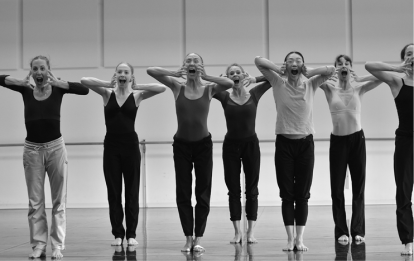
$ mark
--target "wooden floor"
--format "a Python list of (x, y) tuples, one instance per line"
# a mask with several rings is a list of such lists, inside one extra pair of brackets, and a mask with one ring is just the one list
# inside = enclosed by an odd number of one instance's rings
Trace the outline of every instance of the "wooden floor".
[[(66, 248), (63, 259), (80, 261), (87, 260), (195, 260), (335, 260), (414, 260), (410, 257), (405, 258), (399, 255), (403, 248), (398, 238), (396, 226), (394, 205), (366, 206), (366, 243), (345, 245), (337, 244), (333, 238), (333, 223), (330, 206), (311, 206), (309, 210), (309, 216), (305, 234), (305, 244), (309, 247), (309, 251), (304, 253), (296, 252), (285, 253), (281, 250), (286, 244), (286, 235), (282, 221), (280, 207), (265, 207), (259, 208), (258, 221), (255, 228), (255, 234), (260, 243), (252, 245), (246, 244), (245, 237), (241, 245), (233, 245), (228, 242), (234, 235), (227, 208), (212, 208), (209, 217), (206, 231), (202, 243), (207, 251), (200, 255), (185, 255), (180, 252), (180, 248), (184, 245), (184, 239), (176, 208), (141, 209), (137, 232), (139, 244), (135, 249), (129, 249), (125, 246), (116, 248), (110, 246), (112, 238), (107, 209), (67, 209), (67, 229)], [(30, 252), (29, 235), (26, 210), (0, 210), (0, 260), (28, 260), (27, 256)], [(47, 251), (47, 257), (42, 260), (51, 260), (50, 256), (51, 252), (49, 244)], [(347, 205), (347, 214), (351, 211)], [(48, 219), (51, 211), (48, 210)]]

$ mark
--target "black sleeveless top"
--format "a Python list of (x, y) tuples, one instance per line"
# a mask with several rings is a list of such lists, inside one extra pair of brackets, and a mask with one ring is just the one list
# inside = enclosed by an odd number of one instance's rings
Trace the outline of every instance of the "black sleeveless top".
[(400, 136), (408, 136), (413, 137), (413, 89), (414, 87), (406, 85), (402, 78), (403, 85), (401, 88), (399, 93), (395, 99), (395, 102), (397, 110), (399, 120), (399, 124), (398, 128), (395, 133)]
[(178, 129), (175, 137), (188, 141), (198, 141), (208, 136), (209, 134), (207, 126), (207, 119), (210, 106), (209, 92), (209, 88), (208, 84), (204, 89), (204, 93), (200, 98), (192, 100), (184, 96), (185, 86), (183, 85), (180, 89), (179, 94), (176, 100), (176, 110), (178, 125)]
[(220, 92), (214, 95), (213, 97), (221, 102), (225, 115), (227, 128), (227, 132), (225, 137), (231, 139), (241, 139), (246, 138), (252, 136), (256, 134), (255, 129), (255, 123), (257, 111), (257, 106), (260, 98), (271, 86), (269, 82), (266, 82), (256, 86), (249, 91), (250, 97), (244, 104), (240, 105), (234, 102), (230, 97), (230, 93), (226, 91)]
[(117, 103), (115, 92), (112, 91), (108, 102), (104, 108), (106, 129), (107, 129), (107, 134), (120, 134), (135, 133), (135, 120), (138, 108), (135, 103), (133, 93), (130, 94), (122, 106), (119, 106), (118, 101)]

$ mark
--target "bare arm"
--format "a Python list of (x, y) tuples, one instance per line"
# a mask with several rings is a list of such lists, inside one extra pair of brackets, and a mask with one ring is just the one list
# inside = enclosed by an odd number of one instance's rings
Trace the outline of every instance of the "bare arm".
[(134, 77), (133, 82), (131, 88), (135, 91), (134, 94), (136, 105), (138, 106), (142, 100), (144, 100), (161, 93), (165, 91), (167, 89), (164, 85), (156, 83), (142, 84), (137, 84), (135, 83), (135, 79)]
[(115, 84), (116, 80), (115, 75), (112, 77), (112, 81), (106, 81), (91, 77), (85, 77), (81, 78), (81, 83), (86, 87), (90, 89), (103, 97), (104, 101), (105, 105), (106, 103), (110, 96), (110, 92), (109, 89), (115, 88)]
[(280, 67), (274, 64), (274, 63), (267, 59), (259, 56), (258, 55), (255, 59), (255, 64), (256, 66), (259, 70), (266, 78), (269, 82), (273, 82), (277, 84), (279, 84), (284, 80), (278, 75), (283, 73), (280, 68)]
[(180, 89), (181, 83), (175, 78), (183, 78), (183, 75), (187, 74), (183, 67), (181, 68), (177, 71), (168, 70), (160, 67), (149, 67), (147, 70), (148, 75), (152, 76), (154, 78), (172, 90), (175, 97), (177, 96)]
[(401, 64), (396, 66), (381, 62), (367, 62), (365, 65), (365, 69), (378, 79), (383, 82), (387, 83), (390, 87), (393, 94), (398, 91), (402, 84), (400, 77), (388, 72), (393, 72), (404, 73), (410, 70), (411, 65), (411, 61), (408, 59)]
[(361, 86), (361, 93), (363, 94), (371, 90), (372, 90), (377, 87), (383, 82), (377, 79), (376, 80), (370, 81)]

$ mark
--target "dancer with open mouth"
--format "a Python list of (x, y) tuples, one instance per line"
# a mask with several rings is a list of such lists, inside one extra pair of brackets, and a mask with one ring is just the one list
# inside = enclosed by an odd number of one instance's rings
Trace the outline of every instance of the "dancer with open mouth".
[[(314, 148), (313, 135), (314, 131), (313, 120), (313, 105), (314, 95), (317, 88), (335, 73), (335, 68), (331, 66), (325, 66), (309, 70), (305, 67), (303, 55), (299, 52), (294, 51), (287, 54), (284, 60), (285, 64), (285, 70), (266, 59), (261, 57), (255, 57), (255, 63), (257, 67), (271, 84), (277, 109), (275, 155), (276, 176), (282, 200), (282, 215), (288, 237), (287, 246), (282, 250), (290, 251), (295, 248), (300, 251), (306, 251), (309, 249), (304, 245), (303, 237), (308, 214), (308, 201), (312, 182), (314, 162)], [(278, 74), (284, 74), (288, 77), (282, 77)], [(305, 80), (304, 75), (310, 78)]]
[(333, 130), (330, 137), (330, 148), (329, 153), (331, 192), (333, 217), (335, 224), (335, 239), (341, 242), (347, 243), (349, 239), (349, 232), (346, 219), (344, 189), (347, 167), (349, 167), (352, 183), (352, 189), (353, 197), (352, 204), (351, 235), (357, 243), (365, 241), (365, 209), (364, 200), (366, 169), (366, 155), (365, 136), (362, 128), (361, 119), (361, 104), (363, 95), (367, 92), (377, 87), (382, 82), (371, 75), (360, 77), (357, 76), (352, 69), (352, 61), (350, 57), (346, 55), (338, 55), (335, 60), (336, 74), (332, 77), (332, 81), (328, 81), (320, 86), (325, 93), (331, 114), (333, 126)]
[[(246, 200), (245, 212), (248, 222), (247, 239), (247, 243), (256, 243), (258, 242), (254, 235), (254, 227), (257, 219), (258, 203), (258, 187), (260, 167), (260, 152), (259, 141), (256, 134), (255, 127), (255, 123), (258, 103), (263, 94), (272, 86), (266, 80), (264, 76), (254, 78), (249, 76), (239, 64), (235, 63), (227, 67), (225, 76), (233, 81), (234, 85), (231, 93), (225, 91), (217, 93), (213, 97), (221, 102), (225, 114), (227, 129), (223, 145), (222, 152), (225, 182), (228, 189), (230, 217), (236, 234), (230, 243), (236, 244), (242, 241), (242, 232), (240, 228), (241, 214), (242, 210), (241, 205), (241, 191), (240, 176), (242, 163), (245, 174)], [(247, 92), (246, 88), (250, 83), (263, 82), (264, 82), (254, 87)]]
[[(205, 251), (201, 244), (201, 239), (204, 233), (210, 208), (210, 200), (213, 162), (212, 157), (212, 141), (207, 125), (207, 120), (211, 99), (216, 93), (227, 90), (233, 86), (233, 81), (227, 78), (210, 76), (206, 74), (201, 56), (195, 53), (190, 53), (185, 57), (182, 68), (177, 71), (172, 71), (158, 67), (151, 67), (147, 69), (147, 73), (171, 89), (175, 99), (178, 129), (174, 137), (173, 149), (176, 178), (176, 202), (183, 231), (187, 241), (181, 251), (186, 252), (194, 251), (199, 252)], [(193, 166), (195, 171), (195, 189), (196, 203), (194, 216), (191, 202), (192, 190), (192, 172)], [(185, 82), (181, 82), (176, 79), (184, 76), (188, 76)], [(200, 80), (208, 81), (210, 83), (204, 83)], [(193, 232), (196, 237), (193, 239)]]
[[(380, 62), (367, 62), (365, 68), (378, 79), (388, 84), (391, 90), (396, 105), (399, 121), (399, 125), (395, 133), (394, 173), (396, 182), (397, 226), (398, 232), (401, 242), (405, 245), (405, 249), (400, 253), (403, 255), (413, 255), (413, 224), (412, 201), (411, 201), (413, 189), (413, 83), (413, 58), (414, 46), (412, 42), (403, 48), (400, 54), (402, 64), (398, 65), (393, 65)], [(406, 73), (403, 78), (393, 73), (388, 72)]]
[[(52, 258), (63, 258), (61, 251), (65, 249), (66, 225), (66, 207), (68, 168), (67, 152), (60, 130), (60, 112), (63, 95), (68, 94), (86, 95), (90, 91), (79, 83), (63, 81), (55, 77), (51, 71), (49, 59), (44, 56), (35, 56), (30, 63), (30, 72), (24, 80), (19, 80), (6, 75), (0, 75), (0, 85), (22, 94), (25, 110), (24, 116), (27, 135), (24, 145), (23, 162), (29, 199), (29, 207), (28, 218), (30, 233), (30, 243), (33, 251), (28, 257), (33, 258), (45, 257), (48, 237), (48, 227), (45, 209), (44, 186), (45, 174), (48, 174), (52, 197), (53, 206), (52, 211), (52, 222), (50, 234), (52, 249)], [(35, 81), (35, 86), (30, 84), (30, 76)]]
[[(118, 246), (123, 244), (123, 239), (127, 238), (127, 244), (131, 246), (139, 244), (136, 240), (136, 229), (138, 224), (139, 204), (140, 168), (141, 157), (140, 153), (138, 136), (135, 130), (135, 121), (138, 108), (142, 101), (165, 91), (165, 87), (159, 83), (145, 84), (135, 84), (134, 68), (128, 63), (122, 62), (115, 67), (115, 73), (110, 81), (105, 81), (90, 77), (82, 77), (81, 83), (103, 97), (105, 120), (107, 132), (105, 136), (103, 162), (104, 174), (107, 187), (110, 219), (112, 229), (112, 233), (115, 239), (110, 245)], [(124, 179), (125, 193), (125, 209), (126, 231), (123, 225), (124, 214), (122, 204), (122, 178)]]

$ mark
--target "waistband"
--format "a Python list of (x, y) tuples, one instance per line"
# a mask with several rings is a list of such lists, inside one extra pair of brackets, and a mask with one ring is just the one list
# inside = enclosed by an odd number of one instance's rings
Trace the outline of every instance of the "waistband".
[(227, 134), (225, 137), (224, 142), (229, 143), (241, 143), (245, 142), (256, 141), (258, 140), (257, 135), (256, 133), (253, 135), (245, 138), (235, 139), (227, 137)]
[(65, 143), (64, 142), (62, 135), (60, 138), (53, 140), (49, 142), (43, 143), (36, 143), (25, 140), (24, 147), (24, 148), (36, 150), (41, 150), (53, 148), (61, 145)]
[(106, 133), (105, 137), (105, 141), (121, 141), (119, 142), (128, 141), (138, 141), (138, 136), (136, 132), (130, 132), (126, 133)]
[(211, 141), (212, 135), (211, 137), (211, 133), (209, 133), (209, 135), (202, 139), (197, 141), (189, 141), (179, 138), (175, 137), (177, 136), (175, 134), (173, 138), (175, 143), (176, 142), (177, 142), (190, 145), (200, 144), (206, 142)]
[(335, 135), (331, 133), (330, 137), (333, 138), (346, 138), (356, 136), (360, 136), (362, 134), (364, 136), (365, 136), (362, 128), (360, 131), (357, 131), (351, 134), (345, 135)]
[(278, 133), (276, 141), (277, 140), (279, 140), (285, 142), (289, 142), (293, 143), (298, 142), (303, 142), (304, 140), (313, 141), (313, 134), (309, 134), (308, 136), (298, 139), (291, 139), (287, 138), (284, 136), (280, 134), (279, 135)]

